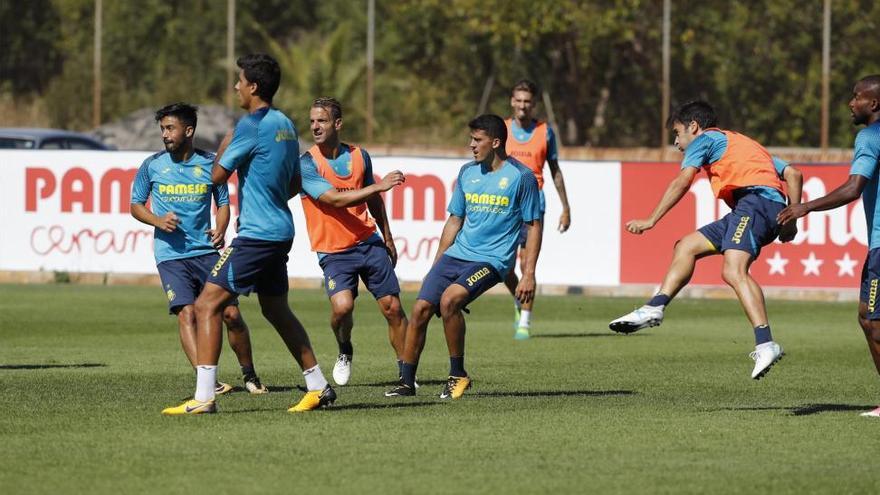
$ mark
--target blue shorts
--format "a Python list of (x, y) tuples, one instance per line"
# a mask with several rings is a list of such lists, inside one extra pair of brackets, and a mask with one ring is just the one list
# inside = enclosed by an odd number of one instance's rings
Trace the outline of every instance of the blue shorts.
[(867, 319), (872, 320), (880, 320), (880, 307), (877, 303), (878, 292), (880, 283), (880, 248), (870, 249), (862, 269), (859, 301), (867, 304)]
[(770, 200), (753, 192), (748, 192), (737, 200), (732, 211), (720, 219), (698, 229), (712, 244), (717, 251), (722, 252), (731, 249), (749, 252), (756, 259), (759, 255), (762, 247), (770, 243), (778, 236), (780, 227), (776, 220), (777, 214), (786, 206), (782, 203)]
[(268, 241), (237, 237), (222, 253), (209, 274), (207, 281), (218, 285), (230, 292), (247, 296), (252, 292), (273, 296), (286, 294), (289, 289), (287, 273), (288, 254), (292, 245), (292, 240), (282, 241)]
[(433, 305), (435, 309), (439, 307), (442, 294), (451, 284), (458, 284), (465, 288), (469, 295), (465, 305), (470, 302), (502, 280), (497, 271), (488, 262), (476, 262), (466, 261), (451, 257), (444, 254), (440, 259), (431, 269), (424, 279), (417, 298), (428, 302)]
[(330, 297), (341, 291), (350, 290), (355, 299), (358, 294), (358, 279), (363, 280), (367, 288), (376, 299), (391, 295), (398, 295), (400, 291), (399, 283), (383, 241), (379, 240), (364, 242), (344, 252), (326, 254), (320, 259), (319, 263), (323, 271), (326, 291)]
[[(220, 256), (215, 252), (193, 257), (160, 262), (157, 266), (161, 282), (167, 298), (170, 314), (176, 314), (182, 307), (193, 304), (204, 287), (205, 282), (211, 269), (217, 262)], [(238, 305), (238, 300), (234, 299), (229, 305)]]
[[(518, 240), (518, 246), (521, 248), (525, 248), (527, 239), (529, 226), (526, 222), (521, 223), (519, 235)], [(545, 212), (541, 211), (541, 215), (539, 219), (543, 225), (544, 219), (544, 213)]]

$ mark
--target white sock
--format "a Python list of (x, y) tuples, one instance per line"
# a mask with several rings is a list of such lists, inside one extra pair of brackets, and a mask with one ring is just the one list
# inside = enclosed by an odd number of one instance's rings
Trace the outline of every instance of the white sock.
[(312, 391), (323, 391), (328, 384), (321, 370), (319, 365), (315, 365), (315, 366), (304, 371), (303, 373), (306, 383), (307, 390)]
[(217, 372), (217, 365), (196, 365), (197, 377), (197, 385), (194, 399), (202, 402), (215, 400), (215, 391)]
[(531, 311), (523, 309), (520, 314), (519, 327), (530, 328), (530, 319)]

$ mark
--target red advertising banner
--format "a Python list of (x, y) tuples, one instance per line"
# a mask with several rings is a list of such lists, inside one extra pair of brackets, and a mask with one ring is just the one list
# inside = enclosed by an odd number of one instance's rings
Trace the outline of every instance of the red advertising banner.
[[(621, 163), (621, 254), (620, 283), (660, 284), (672, 257), (674, 243), (683, 236), (725, 215), (730, 210), (724, 203), (715, 199), (705, 174), (701, 171), (684, 198), (651, 230), (641, 235), (630, 234), (623, 227), (628, 220), (648, 217), (668, 185), (678, 172), (680, 165), (671, 163), (625, 163)], [(812, 213), (799, 221), (799, 232), (794, 241), (784, 244), (777, 241), (765, 247), (751, 268), (751, 273), (761, 285), (814, 288), (858, 288), (861, 266), (867, 252), (867, 230), (861, 200), (835, 210)], [(850, 166), (841, 165), (796, 165), (804, 174), (804, 201), (821, 197), (847, 180)], [(711, 256), (698, 261), (692, 284), (721, 285), (721, 256)]]

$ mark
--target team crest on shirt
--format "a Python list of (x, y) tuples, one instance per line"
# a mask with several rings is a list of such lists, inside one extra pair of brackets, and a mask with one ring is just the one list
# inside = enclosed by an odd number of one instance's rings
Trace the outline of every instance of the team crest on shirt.
[(507, 177), (502, 177), (499, 182), (498, 185), (499, 188), (503, 189), (507, 187), (509, 183), (509, 181)]
[(200, 177), (203, 173), (203, 171), (201, 167), (195, 167), (193, 171), (194, 176), (196, 177)]
[(327, 281), (327, 286), (329, 290), (334, 290), (336, 286), (336, 282), (332, 278), (328, 278)]

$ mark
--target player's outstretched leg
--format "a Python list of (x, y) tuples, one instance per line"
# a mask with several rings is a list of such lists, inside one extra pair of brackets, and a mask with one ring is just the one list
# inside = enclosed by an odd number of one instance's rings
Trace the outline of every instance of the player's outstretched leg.
[(722, 272), (722, 279), (734, 289), (749, 320), (753, 326), (756, 346), (754, 351), (749, 356), (756, 362), (750, 377), (756, 380), (762, 378), (784, 355), (782, 347), (773, 340), (767, 317), (764, 296), (760, 287), (749, 274), (749, 267), (754, 259), (753, 255), (749, 252), (732, 249), (728, 249), (724, 254), (724, 262)]
[(243, 382), (246, 390), (253, 395), (259, 395), (268, 393), (268, 389), (263, 385), (255, 370), (253, 359), (249, 329), (237, 305), (228, 305), (223, 312), (223, 318), (226, 328), (230, 346), (235, 353), (241, 369)]
[(659, 292), (642, 306), (627, 314), (610, 322), (609, 326), (612, 331), (626, 334), (634, 332), (644, 328), (658, 326), (663, 322), (665, 308), (677, 294), (690, 280), (693, 274), (696, 262), (700, 258), (717, 253), (713, 244), (700, 232), (693, 232), (675, 243), (673, 259), (665, 276)]
[(266, 295), (258, 293), (259, 301), (263, 315), (270, 322), (284, 342), (289, 351), (301, 368), (305, 379), (307, 392), (297, 404), (288, 409), (288, 412), (303, 412), (334, 404), (336, 397), (336, 393), (324, 377), (311, 346), (309, 338), (303, 326), (290, 309), (287, 300), (287, 293), (279, 295)]

